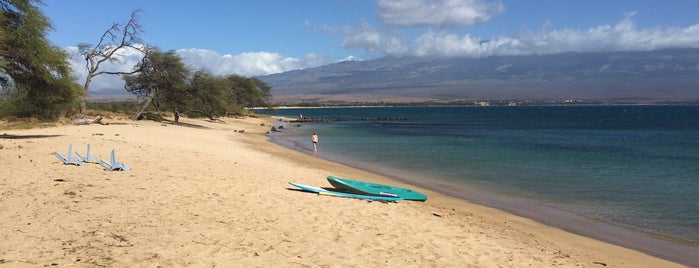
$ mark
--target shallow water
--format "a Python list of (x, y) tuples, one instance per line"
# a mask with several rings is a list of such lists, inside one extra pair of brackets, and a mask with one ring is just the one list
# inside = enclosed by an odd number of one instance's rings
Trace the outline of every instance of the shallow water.
[(318, 156), (394, 176), (423, 185), (455, 184), (464, 188), (484, 190), (492, 195), (523, 200), (566, 211), (615, 225), (687, 241), (699, 242), (699, 129), (699, 106), (534, 106), (492, 107), (397, 107), (286, 109), (278, 110), (277, 115), (294, 118), (302, 113), (305, 118), (325, 118), (339, 121), (319, 123), (288, 123), (283, 133), (276, 135), (277, 142), (305, 151), (311, 152), (310, 133), (317, 132), (320, 136)]

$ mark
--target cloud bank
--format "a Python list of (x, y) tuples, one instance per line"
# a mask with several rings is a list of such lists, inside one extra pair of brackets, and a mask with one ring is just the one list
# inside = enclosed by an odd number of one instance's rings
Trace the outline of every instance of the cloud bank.
[[(440, 28), (445, 25), (444, 21), (420, 18), (421, 14), (405, 15), (397, 25), (411, 25), (432, 26), (411, 40), (401, 33), (402, 28), (378, 27), (364, 22), (353, 26), (342, 26), (340, 31), (343, 36), (343, 48), (360, 49), (373, 53), (378, 52), (386, 55), (397, 56), (459, 56), (480, 57), (500, 55), (516, 55), (551, 54), (569, 52), (622, 51), (641, 51), (671, 48), (699, 47), (699, 24), (683, 28), (672, 27), (666, 28), (653, 27), (639, 30), (634, 24), (632, 18), (636, 14), (631, 12), (614, 25), (602, 25), (586, 30), (566, 28), (546, 31), (523, 30), (512, 36), (496, 36), (486, 39), (469, 35), (457, 35)], [(488, 18), (484, 15), (477, 16), (463, 11), (465, 18), (460, 25), (465, 25), (477, 18)], [(418, 2), (423, 5), (422, 1), (391, 1), (395, 2)], [(479, 4), (478, 1), (465, 1), (471, 3)], [(397, 12), (398, 8), (389, 13)], [(460, 21), (453, 19), (449, 21)]]
[(485, 22), (505, 11), (504, 5), (498, 2), (486, 2), (478, 0), (379, 0), (378, 4), (379, 18), (384, 22), (391, 25), (404, 26), (454, 27), (468, 26)]
[(245, 76), (253, 76), (279, 73), (293, 70), (309, 68), (329, 64), (336, 61), (331, 58), (322, 56), (315, 54), (309, 54), (300, 59), (281, 55), (277, 53), (267, 52), (248, 52), (235, 55), (226, 54), (222, 55), (214, 51), (202, 49), (181, 49), (176, 51), (182, 58), (184, 63), (192, 70), (204, 70), (215, 75), (222, 75), (237, 74)]

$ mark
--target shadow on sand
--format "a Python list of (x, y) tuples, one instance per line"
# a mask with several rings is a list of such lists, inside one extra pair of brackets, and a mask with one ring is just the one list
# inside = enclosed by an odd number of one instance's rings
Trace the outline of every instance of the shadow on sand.
[(0, 135), (0, 139), (28, 139), (45, 138), (49, 138), (62, 136), (64, 135), (14, 135), (6, 134), (7, 133)]

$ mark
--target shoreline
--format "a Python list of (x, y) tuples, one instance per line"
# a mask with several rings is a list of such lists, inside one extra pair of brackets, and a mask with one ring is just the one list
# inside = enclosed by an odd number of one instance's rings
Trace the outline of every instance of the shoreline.
[[(408, 174), (400, 175), (401, 171), (373, 165), (367, 163), (353, 162), (349, 159), (336, 159), (324, 157), (318, 153), (318, 157), (325, 160), (379, 175), (389, 179), (388, 184), (403, 183), (423, 192), (427, 190), (435, 192), (468, 202), (495, 209), (536, 221), (542, 224), (561, 229), (568, 232), (642, 252), (665, 259), (685, 264), (691, 266), (699, 266), (699, 260), (694, 256), (699, 247), (681, 238), (667, 237), (653, 233), (648, 233), (586, 217), (556, 208), (537, 203), (532, 200), (517, 198), (509, 198), (479, 189), (468, 189), (460, 185), (455, 185), (441, 181), (434, 183), (423, 181), (417, 181)], [(270, 135), (269, 142), (285, 148), (303, 153), (309, 156), (317, 157), (306, 148), (282, 137)], [(288, 118), (278, 117), (282, 120), (293, 120)], [(363, 178), (349, 178), (361, 180)]]
[[(294, 190), (286, 183), (290, 181), (315, 186), (329, 186), (324, 177), (333, 175), (412, 187), (382, 175), (321, 159), (269, 142), (266, 133), (274, 123), (267, 118), (224, 118), (225, 124), (181, 117), (182, 124), (106, 119), (110, 125), (64, 126), (24, 130), (3, 130), (0, 168), (4, 173), (0, 180), (0, 211), (4, 212), (0, 224), (6, 232), (0, 233), (0, 267), (69, 266), (87, 267), (180, 266), (320, 267), (329, 266), (359, 267), (393, 265), (404, 267), (495, 267), (499, 266), (572, 267), (679, 267), (683, 265), (636, 251), (575, 234), (509, 213), (427, 190), (428, 201), (385, 203), (324, 196)], [(109, 172), (92, 163), (83, 166), (63, 165), (52, 153), (65, 151), (67, 144), (73, 144), (74, 151), (84, 151), (86, 144), (92, 144), (93, 154), (104, 158), (111, 149), (116, 150), (117, 159), (133, 169), (129, 172)]]

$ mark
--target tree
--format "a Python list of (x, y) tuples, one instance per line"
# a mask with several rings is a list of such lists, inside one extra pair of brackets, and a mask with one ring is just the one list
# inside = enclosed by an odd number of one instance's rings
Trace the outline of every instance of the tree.
[(0, 0), (0, 8), (2, 12), (0, 16), (0, 88), (6, 95), (3, 113), (24, 117), (37, 116), (44, 119), (53, 119), (59, 116), (62, 112), (69, 109), (80, 94), (79, 86), (73, 80), (70, 66), (66, 60), (67, 56), (62, 50), (52, 45), (45, 37), (48, 30), (52, 29), (51, 23), (36, 6), (43, 3), (39, 0)]
[(143, 59), (135, 68), (141, 71), (137, 74), (124, 75), (125, 85), (126, 90), (140, 97), (146, 98), (134, 118), (138, 118), (152, 102), (157, 111), (160, 109), (160, 98), (164, 97), (168, 102), (173, 103), (183, 102), (182, 97), (185, 93), (187, 79), (189, 76), (189, 71), (182, 62), (181, 58), (175, 51), (161, 52), (156, 49), (149, 49)]
[(269, 106), (269, 101), (271, 88), (260, 80), (253, 78), (249, 78), (237, 75), (230, 75), (226, 77), (220, 77), (214, 76), (204, 71), (198, 71), (194, 75), (191, 81), (190, 89), (191, 99), (187, 104), (191, 111), (198, 111), (212, 120), (219, 116), (226, 116), (234, 114), (243, 114), (245, 107), (262, 106)]
[(187, 105), (191, 112), (199, 112), (213, 121), (217, 116), (225, 115), (227, 111), (231, 109), (230, 103), (225, 96), (227, 86), (224, 79), (212, 75), (204, 71), (196, 71), (192, 78), (190, 86), (190, 91), (191, 97), (188, 101)]
[(249, 78), (237, 75), (230, 75), (226, 78), (229, 83), (230, 90), (231, 90), (235, 97), (235, 102), (244, 107), (264, 106), (266, 107), (270, 105), (269, 100), (271, 97), (271, 87), (262, 81), (256, 78)]
[(124, 75), (133, 74), (141, 71), (137, 69), (130, 72), (110, 71), (99, 71), (100, 65), (105, 62), (110, 61), (116, 61), (119, 52), (129, 48), (145, 53), (148, 49), (143, 43), (140, 37), (143, 31), (138, 19), (139, 10), (132, 12), (130, 19), (125, 25), (115, 23), (106, 31), (102, 35), (98, 43), (94, 46), (83, 43), (78, 45), (79, 51), (85, 58), (88, 73), (84, 85), (84, 94), (81, 99), (80, 108), (80, 118), (84, 117), (86, 106), (86, 98), (92, 79), (96, 76), (104, 74), (113, 75)]

